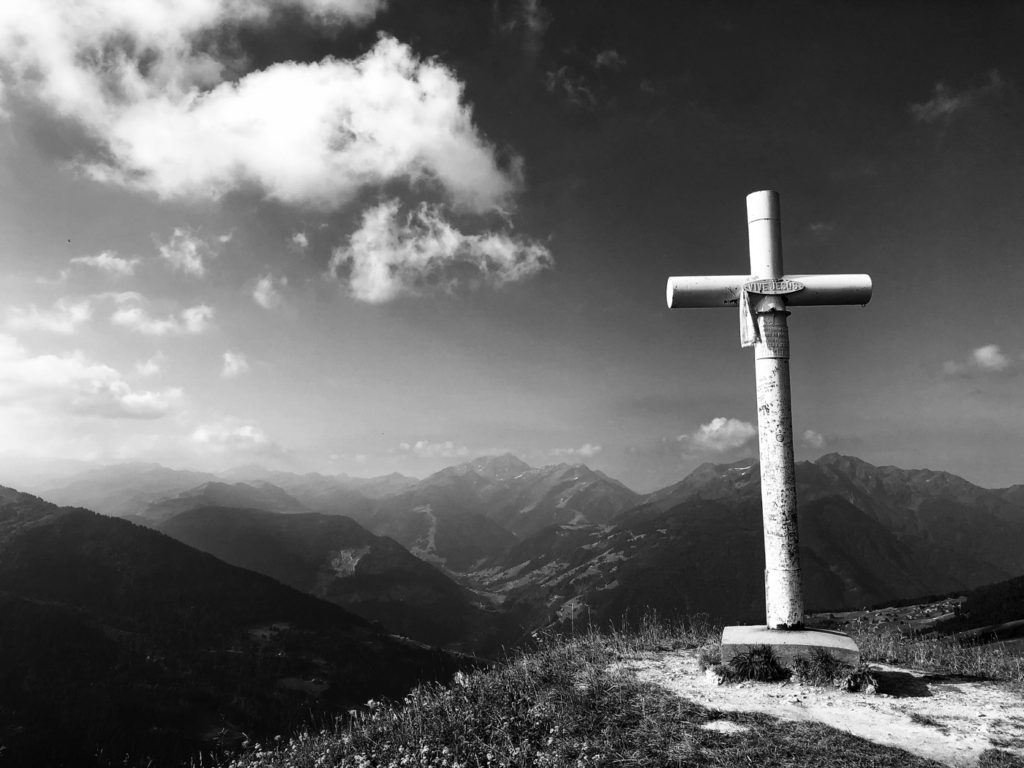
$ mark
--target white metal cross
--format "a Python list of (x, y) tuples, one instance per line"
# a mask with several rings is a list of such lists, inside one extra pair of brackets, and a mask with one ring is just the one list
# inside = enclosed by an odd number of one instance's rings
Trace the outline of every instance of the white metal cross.
[(750, 275), (671, 277), (667, 283), (668, 308), (739, 307), (741, 345), (754, 346), (765, 553), (766, 626), (770, 629), (800, 629), (803, 625), (803, 605), (797, 527), (789, 364), (788, 306), (867, 304), (873, 291), (868, 274), (783, 275), (779, 196), (775, 191), (758, 191), (746, 196), (750, 253)]

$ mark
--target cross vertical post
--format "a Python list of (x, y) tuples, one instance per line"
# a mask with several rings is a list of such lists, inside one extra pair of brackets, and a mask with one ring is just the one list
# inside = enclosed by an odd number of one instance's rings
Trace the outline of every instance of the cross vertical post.
[[(755, 365), (765, 560), (766, 625), (770, 629), (799, 629), (803, 621), (803, 606), (798, 537), (789, 362), (788, 312), (783, 295), (762, 295), (751, 308), (758, 330), (755, 345)], [(751, 280), (781, 280), (783, 275), (779, 196), (775, 191), (760, 191), (747, 196), (747, 205)]]

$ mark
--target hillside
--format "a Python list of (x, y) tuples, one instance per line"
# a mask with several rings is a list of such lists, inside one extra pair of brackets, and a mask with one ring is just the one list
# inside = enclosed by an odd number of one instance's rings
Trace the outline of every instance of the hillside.
[(494, 652), (501, 639), (501, 617), (482, 607), (472, 594), (430, 564), (414, 556), (391, 539), (374, 535), (346, 516), (314, 514), (283, 514), (251, 509), (205, 506), (178, 514), (158, 525), (159, 530), (182, 542), (239, 567), (262, 573), (290, 586), (336, 604), (367, 619), (379, 621), (390, 630), (430, 644), (454, 646), (479, 652)]
[(458, 664), (452, 657), (391, 639), (344, 609), (285, 586), (265, 576), (225, 564), (157, 532), (82, 509), (63, 508), (7, 488), (0, 489), (0, 597), (5, 619), (0, 625), (0, 679), (5, 765), (118, 765), (126, 753), (143, 764), (176, 765), (193, 753), (237, 744), (243, 735), (285, 733), (314, 717), (330, 716), (371, 696), (400, 695), (416, 680), (449, 674)]
[(724, 684), (702, 673), (702, 665), (717, 652), (719, 632), (706, 624), (668, 625), (647, 622), (636, 631), (548, 639), (504, 665), (458, 677), (449, 685), (422, 689), (401, 703), (377, 705), (362, 713), (339, 732), (327, 729), (270, 749), (254, 750), (231, 764), (235, 768), (309, 768), (326, 764), (347, 768), (397, 765), (480, 766), (708, 766), (715, 768), (748, 765), (794, 768), (805, 766), (919, 768), (974, 765), (984, 768), (1020, 768), (1024, 747), (1017, 724), (1024, 718), (1024, 704), (1006, 679), (982, 679), (959, 674), (954, 669), (895, 666), (869, 656), (871, 674), (879, 687), (876, 692), (852, 692), (795, 680), (767, 683), (748, 681)]

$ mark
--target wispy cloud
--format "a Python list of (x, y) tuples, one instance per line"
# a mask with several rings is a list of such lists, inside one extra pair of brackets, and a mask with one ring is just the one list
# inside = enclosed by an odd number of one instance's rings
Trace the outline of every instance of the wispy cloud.
[(977, 348), (971, 351), (963, 361), (948, 360), (943, 365), (943, 372), (946, 376), (955, 377), (966, 377), (988, 375), (1018, 373), (1021, 369), (1021, 362), (1004, 354), (1000, 347), (995, 344), (989, 344)]
[(711, 454), (720, 454), (747, 446), (757, 437), (757, 429), (752, 423), (731, 418), (718, 417), (703, 425), (692, 434), (680, 436), (681, 443), (696, 451)]
[(180, 402), (184, 392), (177, 388), (136, 391), (115, 368), (101, 363), (91, 362), (83, 353), (30, 355), (12, 336), (0, 335), (0, 405), (17, 402), (21, 408), (37, 407), (43, 410), (54, 410), (69, 413), (107, 418), (150, 419), (165, 416)]
[(573, 73), (568, 66), (562, 66), (557, 69), (546, 73), (545, 88), (549, 93), (560, 96), (573, 106), (584, 109), (592, 109), (596, 104), (596, 98), (585, 77)]
[(594, 63), (595, 68), (601, 69), (622, 70), (626, 65), (626, 60), (619, 52), (613, 49), (607, 49), (601, 51), (595, 56)]
[(399, 216), (400, 204), (390, 200), (364, 212), (361, 227), (351, 235), (347, 246), (336, 249), (330, 262), (330, 274), (346, 282), (353, 298), (370, 303), (384, 303), (402, 295), (434, 290), (450, 291), (486, 285), (497, 287), (527, 278), (554, 264), (549, 249), (537, 242), (502, 233), (464, 234), (445, 221), (437, 207), (422, 204), (402, 220)]
[(932, 97), (924, 102), (911, 104), (909, 108), (914, 118), (925, 123), (947, 123), (988, 99), (999, 96), (1007, 90), (1008, 86), (998, 70), (994, 69), (987, 73), (986, 81), (979, 85), (956, 91), (941, 82), (935, 84)]
[(283, 299), (281, 294), (277, 287), (278, 285), (283, 287), (287, 285), (287, 278), (283, 276), (276, 280), (272, 275), (268, 274), (259, 278), (253, 290), (252, 296), (255, 302), (265, 309), (273, 309), (278, 307), (282, 304)]
[(140, 262), (139, 258), (126, 258), (118, 256), (112, 251), (104, 251), (96, 255), (75, 257), (69, 260), (71, 264), (78, 264), (102, 271), (114, 276), (130, 276), (134, 274), (135, 266)]
[(243, 353), (231, 351), (226, 351), (223, 355), (223, 363), (221, 376), (225, 378), (235, 378), (249, 371), (250, 366), (246, 357)]
[(111, 322), (140, 334), (154, 336), (200, 334), (207, 330), (214, 316), (214, 310), (207, 305), (198, 305), (184, 309), (177, 316), (173, 315), (155, 317), (144, 307), (138, 294), (124, 294), (118, 302), (120, 305), (111, 316)]
[(204, 262), (204, 256), (210, 253), (208, 245), (202, 240), (186, 229), (176, 228), (169, 241), (159, 245), (159, 254), (173, 270), (182, 272), (197, 277), (205, 277), (206, 269)]
[(692, 432), (654, 439), (641, 444), (628, 447), (625, 452), (638, 456), (645, 456), (657, 459), (673, 458), (687, 461), (700, 460), (726, 460), (757, 452), (757, 427), (751, 423), (733, 418), (717, 417)]
[(282, 453), (281, 449), (260, 426), (250, 422), (227, 418), (199, 425), (190, 435), (190, 443), (202, 453), (219, 454), (266, 454), (273, 455)]
[(809, 429), (807, 429), (802, 433), (801, 438), (804, 444), (815, 449), (823, 449), (827, 444), (827, 438), (819, 432)]
[(585, 443), (577, 448), (558, 448), (551, 451), (551, 455), (558, 456), (592, 458), (603, 452), (603, 446), (599, 444)]
[(524, 47), (528, 55), (535, 56), (539, 53), (546, 32), (551, 23), (551, 15), (542, 5), (540, 0), (520, 0), (521, 17), (524, 29)]
[(137, 374), (144, 377), (150, 377), (160, 373), (165, 358), (163, 354), (159, 352), (149, 358), (135, 364), (135, 369)]
[(57, 300), (51, 309), (40, 309), (34, 304), (30, 304), (27, 308), (13, 307), (7, 311), (6, 326), (12, 330), (38, 330), (65, 335), (74, 335), (80, 327), (92, 317), (92, 304), (88, 299), (74, 300), (66, 297)]
[(413, 455), (422, 458), (466, 458), (469, 454), (469, 450), (466, 446), (457, 444), (452, 441), (433, 442), (425, 440), (421, 440), (413, 442), (401, 442), (398, 447), (399, 452)]

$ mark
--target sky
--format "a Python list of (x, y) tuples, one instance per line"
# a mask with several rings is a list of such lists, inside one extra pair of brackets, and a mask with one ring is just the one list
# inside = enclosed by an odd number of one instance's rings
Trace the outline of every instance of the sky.
[(644, 492), (675, 482), (701, 463), (733, 461), (757, 453), (752, 352), (740, 346), (736, 311), (667, 310), (664, 283), (670, 275), (742, 274), (748, 267), (745, 196), (762, 188), (779, 191), (787, 273), (870, 273), (875, 293), (868, 307), (799, 307), (790, 316), (794, 425), (799, 459), (839, 450), (877, 464), (951, 471), (990, 488), (1024, 482), (1024, 352), (1020, 300), (1024, 274), (1024, 8), (1011, 2), (705, 3), (524, 0), (37, 0), (0, 5), (0, 455), (9, 485), (23, 467), (143, 461), (215, 471), (253, 462), (275, 468), (368, 476), (397, 471), (417, 477), (476, 456), (511, 451), (533, 465), (585, 462)]

